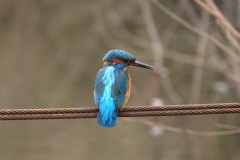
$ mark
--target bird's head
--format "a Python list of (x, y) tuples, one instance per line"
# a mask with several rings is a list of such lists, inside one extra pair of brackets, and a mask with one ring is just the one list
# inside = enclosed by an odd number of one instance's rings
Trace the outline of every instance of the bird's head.
[(125, 51), (117, 49), (115, 50), (111, 50), (103, 57), (103, 61), (105, 66), (108, 65), (112, 65), (120, 69), (130, 66), (135, 66), (144, 68), (149, 69), (153, 69), (153, 67), (147, 64), (137, 61), (135, 57), (129, 53)]

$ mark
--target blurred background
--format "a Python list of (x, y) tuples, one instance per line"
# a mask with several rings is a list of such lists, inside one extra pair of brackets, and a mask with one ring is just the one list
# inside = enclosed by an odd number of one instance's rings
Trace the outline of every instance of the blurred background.
[[(208, 0), (204, 1), (213, 13), (222, 13), (226, 19), (217, 18), (204, 9), (197, 1), (185, 0), (125, 0), (119, 1), (55, 0), (10, 0), (0, 0), (0, 108), (20, 108), (85, 107), (94, 106), (93, 99), (94, 82), (96, 73), (102, 66), (102, 58), (108, 50), (116, 48), (126, 50), (135, 56), (138, 60), (155, 66), (155, 72), (132, 67), (129, 71), (132, 78), (132, 93), (128, 105), (151, 105), (174, 104), (238, 102), (240, 98), (240, 47), (239, 42), (240, 18), (240, 2), (236, 0), (227, 1), (221, 0)], [(110, 159), (167, 160), (201, 160), (205, 159), (218, 160), (234, 160), (239, 159), (240, 142), (239, 135), (240, 116), (236, 114), (220, 115), (184, 116), (149, 118), (119, 118), (118, 125), (112, 129), (106, 129), (98, 126), (95, 119), (21, 121), (0, 121), (0, 160), (7, 160), (43, 160), (64, 160), (91, 159), (106, 160)], [(231, 31), (231, 26), (235, 32)]]

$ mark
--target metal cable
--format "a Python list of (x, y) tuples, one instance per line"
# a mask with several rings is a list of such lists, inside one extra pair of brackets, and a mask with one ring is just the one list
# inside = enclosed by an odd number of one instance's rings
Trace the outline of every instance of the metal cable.
[[(240, 103), (220, 103), (216, 104), (200, 104), (178, 105), (152, 106), (143, 106), (127, 107), (118, 113), (118, 117), (136, 117), (157, 116), (167, 116), (186, 115), (190, 115), (213, 114), (219, 114), (236, 113), (240, 113)], [(96, 118), (98, 110), (98, 107), (91, 107), (87, 108), (60, 108), (38, 109), (0, 109), (0, 120), (21, 120), (54, 119), (63, 119), (86, 118)]]

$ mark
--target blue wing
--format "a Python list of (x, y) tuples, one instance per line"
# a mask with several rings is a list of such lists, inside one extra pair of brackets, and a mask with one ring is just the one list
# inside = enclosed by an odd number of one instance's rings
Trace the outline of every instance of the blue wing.
[[(122, 106), (124, 103), (126, 95), (128, 88), (128, 76), (126, 71), (116, 69), (114, 72), (115, 81), (113, 85), (112, 86), (112, 98), (114, 98), (115, 107), (118, 108), (122, 107)], [(95, 86), (94, 97), (95, 105), (98, 106), (99, 106), (100, 98), (102, 97), (104, 90), (105, 85), (103, 84), (102, 79), (104, 72), (104, 68), (97, 73), (97, 75), (95, 81)]]
[(111, 67), (104, 67), (103, 69), (99, 71), (96, 77), (95, 82), (95, 86), (94, 97), (95, 105), (99, 107), (101, 109), (100, 110), (97, 117), (97, 121), (101, 126), (110, 128), (115, 126), (117, 121), (117, 115), (116, 108), (120, 108), (123, 106), (128, 88), (128, 77), (127, 72), (118, 69), (114, 69)]
[(114, 73), (115, 75), (115, 81), (112, 87), (112, 96), (114, 99), (116, 109), (117, 108), (121, 108), (123, 106), (125, 99), (128, 88), (128, 77), (127, 72), (123, 71), (125, 70), (120, 70), (116, 69)]
[[(122, 107), (123, 104), (125, 100), (126, 95), (128, 88), (128, 76), (126, 71), (116, 69), (114, 72), (115, 81), (113, 85), (112, 86), (112, 98), (114, 98), (114, 102), (117, 109), (118, 108)], [(102, 96), (104, 91), (104, 87), (105, 87), (102, 81), (103, 74), (104, 72), (104, 68), (97, 73), (97, 75), (95, 81), (95, 82), (94, 101), (96, 106), (99, 106), (100, 99)]]
[(102, 81), (103, 72), (104, 72), (102, 68), (97, 74), (95, 81), (95, 86), (94, 97), (94, 101), (96, 106), (99, 106), (99, 102), (101, 97), (102, 97), (104, 91), (104, 87), (105, 87)]

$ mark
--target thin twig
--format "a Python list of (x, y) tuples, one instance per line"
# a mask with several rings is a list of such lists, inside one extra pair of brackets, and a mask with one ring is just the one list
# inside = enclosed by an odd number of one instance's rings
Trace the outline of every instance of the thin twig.
[(196, 3), (209, 13), (214, 16), (224, 25), (227, 30), (237, 37), (240, 38), (240, 32), (237, 31), (224, 16), (219, 10), (216, 6), (215, 4), (214, 7), (211, 4), (215, 3), (211, 0), (208, 0), (208, 4), (210, 4), (211, 6), (208, 5), (201, 0), (194, 0)]
[(216, 136), (220, 136), (236, 134), (240, 134), (240, 128), (231, 130), (221, 131), (199, 131), (188, 129), (179, 128), (175, 127), (167, 126), (161, 123), (158, 123), (156, 124), (166, 130), (179, 133), (183, 133), (191, 135), (207, 137)]
[[(192, 84), (190, 96), (190, 103), (197, 103), (199, 100), (200, 95), (201, 91), (202, 78), (203, 74), (203, 66), (205, 62), (206, 53), (206, 49), (208, 44), (208, 39), (205, 37), (200, 35), (199, 38), (199, 40), (197, 48), (197, 53), (196, 57), (195, 62), (197, 65), (195, 65), (193, 73)], [(203, 12), (202, 11), (203, 22), (201, 26), (202, 31), (207, 32), (208, 32), (209, 20), (209, 15)]]
[(152, 1), (162, 12), (166, 14), (173, 19), (188, 29), (194, 33), (198, 34), (199, 35), (204, 36), (225, 52), (223, 52), (228, 54), (233, 58), (234, 58), (239, 62), (240, 62), (240, 58), (239, 55), (225, 45), (217, 39), (214, 37), (204, 32), (203, 32), (199, 29), (188, 23), (188, 22), (181, 18), (177, 15), (164, 6), (163, 4), (156, 0), (152, 0)]
[[(150, 39), (150, 42), (152, 46), (153, 54), (154, 65), (156, 69), (158, 76), (155, 78), (158, 78), (161, 83), (162, 88), (163, 87), (171, 101), (176, 104), (182, 103), (182, 100), (180, 96), (176, 91), (173, 86), (170, 80), (169, 75), (168, 73), (165, 73), (167, 69), (164, 66), (164, 55), (163, 48), (161, 40), (159, 36), (158, 30), (157, 30), (155, 22), (153, 18), (148, 0), (139, 0), (140, 5), (145, 26)], [(154, 85), (155, 88), (159, 86), (160, 85)], [(157, 96), (157, 94), (155, 92), (153, 96)]]

